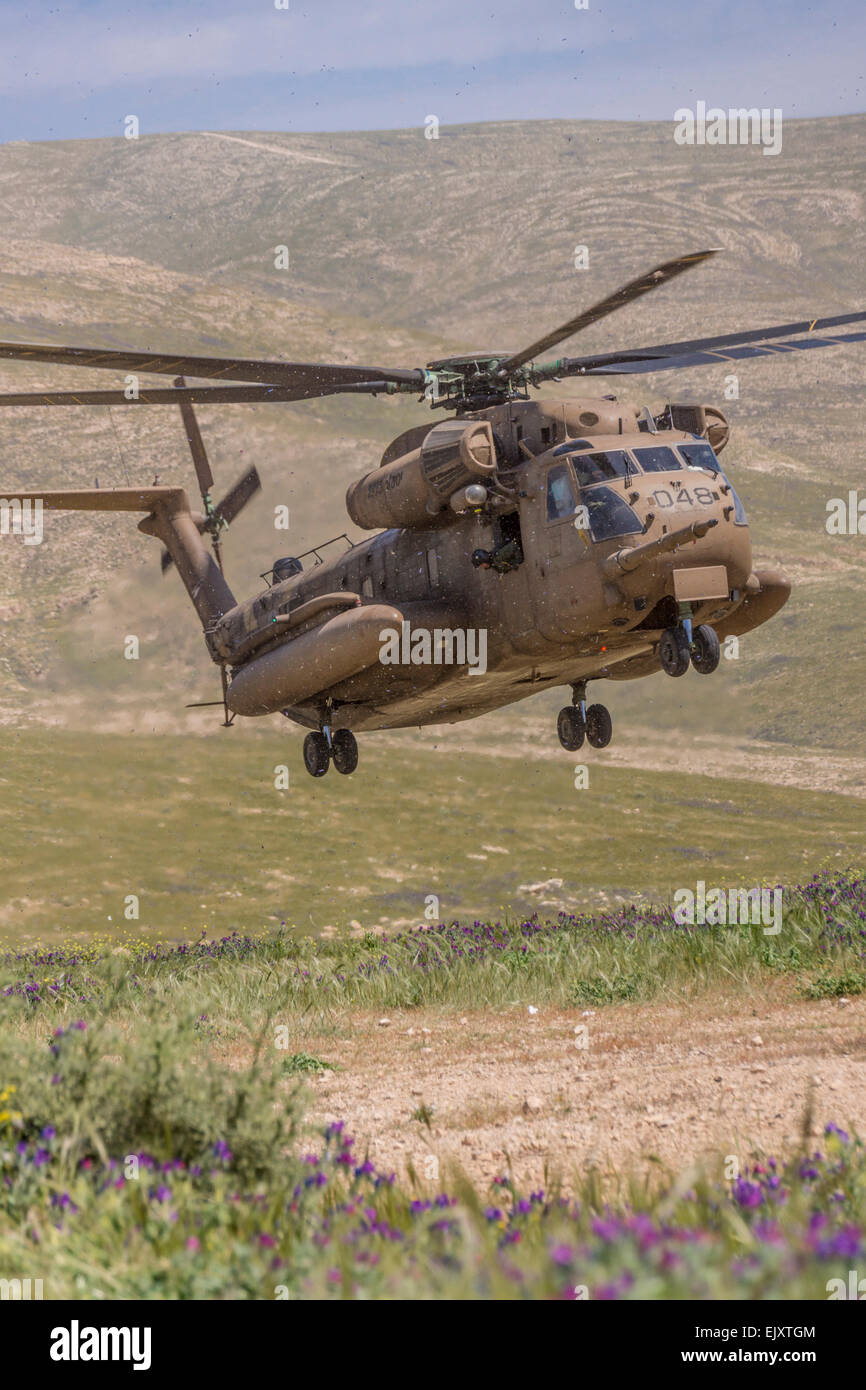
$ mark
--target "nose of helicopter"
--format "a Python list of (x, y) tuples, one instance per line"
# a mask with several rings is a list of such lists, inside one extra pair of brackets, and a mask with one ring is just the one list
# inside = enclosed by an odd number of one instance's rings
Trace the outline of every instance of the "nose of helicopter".
[(676, 472), (634, 477), (623, 484), (620, 492), (636, 519), (635, 531), (612, 546), (604, 565), (605, 571), (629, 597), (644, 597), (650, 605), (668, 593), (682, 600), (721, 599), (733, 591), (744, 589), (753, 570), (748, 523), (738, 496), (722, 474)]

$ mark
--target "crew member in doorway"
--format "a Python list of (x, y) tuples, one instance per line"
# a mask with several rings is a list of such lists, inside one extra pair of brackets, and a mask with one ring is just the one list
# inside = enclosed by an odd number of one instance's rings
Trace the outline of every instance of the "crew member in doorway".
[(517, 569), (523, 561), (523, 554), (519, 542), (515, 539), (508, 539), (492, 550), (476, 549), (472, 555), (472, 563), (476, 568), (480, 568), (485, 570), (492, 569), (501, 575)]

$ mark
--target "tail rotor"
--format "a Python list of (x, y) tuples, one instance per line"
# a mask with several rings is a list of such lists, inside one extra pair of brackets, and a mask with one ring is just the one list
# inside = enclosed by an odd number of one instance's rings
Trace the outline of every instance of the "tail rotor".
[[(188, 399), (182, 398), (178, 403), (195, 471), (203, 506), (203, 515), (197, 523), (200, 533), (209, 533), (215, 558), (221, 572), (224, 570), (222, 554), (222, 531), (227, 528), (262, 486), (256, 467), (252, 464), (218, 503), (214, 505), (211, 494), (214, 484), (214, 478), (193, 406)], [(161, 569), (164, 574), (174, 563), (168, 551), (164, 550), (161, 557)], [(184, 377), (179, 377), (174, 380), (174, 387), (183, 388), (187, 385)]]

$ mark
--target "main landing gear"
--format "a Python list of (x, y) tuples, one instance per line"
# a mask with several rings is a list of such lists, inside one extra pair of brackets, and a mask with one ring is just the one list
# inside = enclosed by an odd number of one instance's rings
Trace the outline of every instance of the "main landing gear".
[(720, 659), (720, 645), (718, 637), (713, 628), (702, 624), (692, 631), (690, 619), (685, 618), (681, 626), (668, 628), (662, 633), (658, 646), (658, 654), (661, 667), (669, 676), (678, 677), (686, 673), (691, 664), (699, 674), (711, 674), (717, 669)]
[(359, 755), (357, 741), (351, 731), (344, 729), (337, 730), (332, 734), (326, 725), (323, 731), (309, 733), (304, 740), (303, 751), (304, 764), (308, 773), (314, 777), (321, 777), (325, 775), (332, 761), (337, 772), (347, 776), (357, 769)]
[(578, 751), (586, 740), (591, 746), (600, 749), (605, 747), (610, 743), (612, 735), (612, 719), (607, 707), (601, 704), (586, 705), (586, 683), (579, 683), (573, 686), (573, 704), (560, 710), (557, 720), (557, 731), (560, 743), (568, 751)]

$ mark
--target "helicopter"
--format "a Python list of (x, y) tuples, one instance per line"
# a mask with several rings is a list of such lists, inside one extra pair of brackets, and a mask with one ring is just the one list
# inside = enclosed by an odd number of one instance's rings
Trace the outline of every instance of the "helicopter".
[[(866, 331), (834, 332), (866, 319), (862, 312), (588, 356), (542, 358), (548, 350), (718, 253), (713, 247), (663, 262), (516, 353), (488, 351), (442, 358), (423, 367), (394, 369), (1, 342), (0, 358), (130, 372), (126, 389), (0, 394), (0, 406), (173, 405), (180, 407), (202, 500), (202, 511), (192, 510), (184, 488), (164, 486), (25, 491), (20, 495), (45, 508), (144, 513), (138, 529), (163, 543), (163, 569), (175, 566), (200, 619), (209, 655), (221, 672), (222, 696), (223, 721), (280, 713), (307, 730), (302, 757), (310, 775), (351, 774), (358, 765), (357, 732), (465, 721), (553, 687), (569, 687), (572, 699), (558, 712), (557, 737), (566, 751), (608, 746), (613, 722), (606, 705), (587, 700), (589, 682), (716, 671), (721, 641), (747, 633), (771, 619), (788, 600), (791, 584), (781, 571), (752, 568), (750, 530), (744, 506), (718, 459), (729, 439), (729, 423), (718, 407), (670, 402), (658, 415), (608, 394), (576, 399), (532, 395), (547, 383), (578, 377), (629, 375), (715, 364), (865, 340)], [(378, 466), (351, 484), (345, 497), (348, 516), (371, 537), (354, 544), (345, 533), (300, 556), (280, 556), (263, 575), (264, 591), (238, 603), (223, 573), (222, 533), (261, 486), (253, 466), (217, 505), (212, 501), (213, 476), (195, 416), (195, 405), (295, 401), (344, 394), (416, 394), (446, 418), (407, 429), (386, 447)], [(172, 387), (139, 387), (137, 373), (174, 376)], [(328, 559), (321, 553), (338, 540), (346, 551)], [(187, 376), (221, 384), (187, 385)]]

